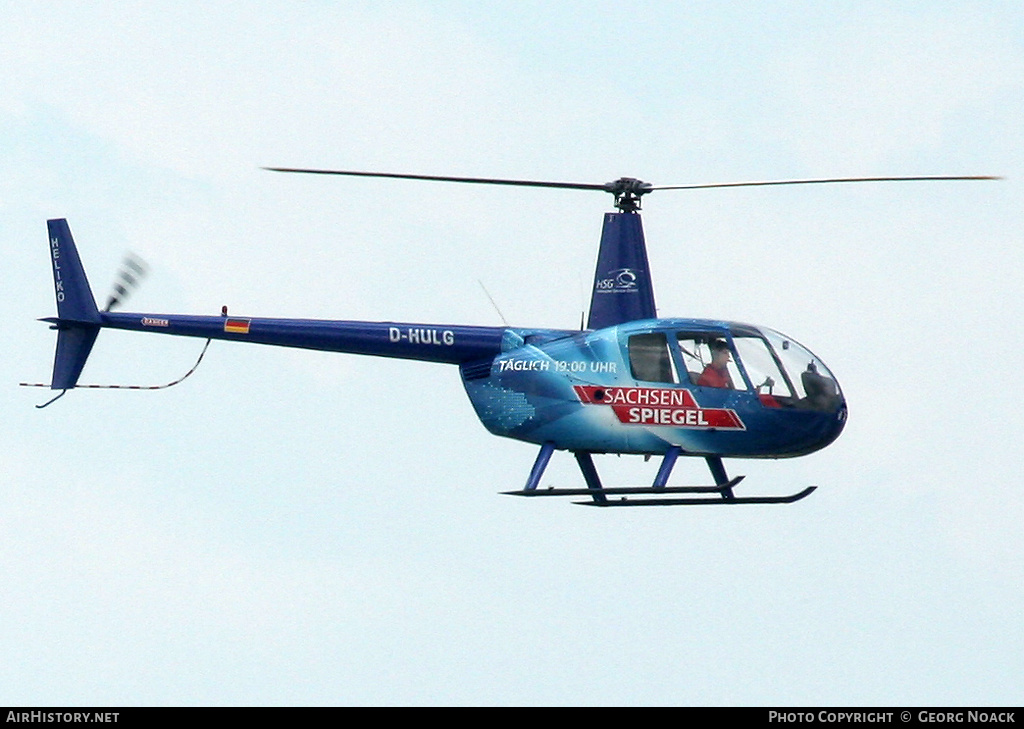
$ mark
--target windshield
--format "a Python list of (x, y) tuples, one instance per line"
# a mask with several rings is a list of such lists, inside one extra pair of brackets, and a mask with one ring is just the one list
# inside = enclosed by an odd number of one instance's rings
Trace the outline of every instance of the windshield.
[(778, 332), (768, 329), (757, 331), (734, 331), (733, 339), (736, 350), (753, 387), (766, 406), (789, 407), (827, 411), (835, 410), (842, 401), (841, 391), (835, 378), (822, 361), (801, 345)]
[(643, 332), (629, 335), (625, 344), (630, 372), (634, 380), (721, 390), (755, 391), (764, 407), (804, 409), (833, 412), (843, 404), (838, 382), (824, 363), (800, 344), (774, 330), (735, 324), (728, 330), (687, 330)]
[(687, 380), (694, 385), (727, 389), (746, 389), (725, 337), (716, 335), (710, 335), (705, 332), (697, 334), (678, 332), (676, 336), (678, 348), (681, 354)]

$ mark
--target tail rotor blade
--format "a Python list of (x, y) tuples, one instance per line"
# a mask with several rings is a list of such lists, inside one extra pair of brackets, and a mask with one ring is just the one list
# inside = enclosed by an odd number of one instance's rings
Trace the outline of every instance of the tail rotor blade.
[(148, 271), (148, 266), (145, 261), (130, 251), (125, 257), (119, 270), (106, 306), (104, 311), (110, 311), (124, 302), (137, 287)]

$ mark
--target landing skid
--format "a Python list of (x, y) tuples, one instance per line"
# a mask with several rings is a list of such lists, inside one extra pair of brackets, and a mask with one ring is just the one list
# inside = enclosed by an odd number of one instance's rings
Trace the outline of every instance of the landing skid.
[[(588, 488), (536, 488), (554, 450), (554, 444), (546, 443), (542, 447), (523, 490), (503, 492), (503, 494), (527, 497), (548, 496), (589, 496), (592, 500), (572, 502), (577, 504), (604, 507), (642, 506), (767, 504), (792, 503), (810, 495), (817, 487), (811, 486), (795, 494), (780, 496), (756, 496), (738, 497), (733, 494), (733, 488), (743, 480), (744, 475), (729, 479), (720, 457), (708, 456), (706, 460), (717, 485), (712, 486), (667, 486), (667, 481), (676, 460), (682, 451), (676, 446), (667, 452), (652, 487), (603, 487), (589, 452), (579, 451), (574, 453)], [(709, 494), (705, 496), (678, 498), (674, 494)], [(635, 498), (638, 496), (652, 496), (657, 498)], [(609, 496), (622, 497), (611, 501)]]
[(792, 503), (806, 497), (815, 490), (817, 486), (809, 486), (802, 491), (788, 496), (759, 496), (724, 498), (670, 498), (636, 499), (623, 498), (615, 501), (607, 500), (603, 502), (591, 501), (576, 501), (575, 504), (606, 507), (643, 506), (700, 505), (723, 505)]
[[(672, 494), (685, 493), (710, 493), (721, 494), (724, 487), (716, 486), (676, 486), (652, 487), (602, 487), (600, 492), (606, 495)], [(587, 488), (548, 488), (501, 492), (505, 495), (512, 495), (532, 497), (541, 496), (590, 496), (594, 494), (594, 490)], [(743, 480), (745, 476), (737, 476), (730, 481), (724, 486), (730, 488)]]

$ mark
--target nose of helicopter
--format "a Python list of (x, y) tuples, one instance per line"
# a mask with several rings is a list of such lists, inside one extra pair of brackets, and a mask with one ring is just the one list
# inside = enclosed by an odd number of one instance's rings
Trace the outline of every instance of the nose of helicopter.
[[(789, 457), (805, 455), (825, 448), (837, 439), (845, 428), (848, 412), (845, 400), (841, 398), (835, 406), (826, 410), (813, 410), (798, 408), (773, 408), (762, 412), (768, 417), (750, 429), (758, 434), (758, 448), (760, 452), (777, 457)], [(753, 425), (757, 421), (751, 417), (749, 424)]]
[(840, 402), (838, 407), (830, 417), (823, 431), (822, 448), (832, 443), (837, 439), (844, 429), (848, 418), (848, 408), (844, 397)]
[[(784, 413), (778, 425), (789, 429), (789, 445), (796, 454), (809, 453), (825, 447), (838, 438), (845, 426), (848, 413), (846, 401), (837, 379), (820, 358), (788, 336), (764, 327), (757, 329), (755, 337), (745, 326), (733, 324), (733, 341), (745, 365), (747, 374), (761, 397), (763, 388), (768, 387), (769, 402), (782, 408)], [(769, 357), (765, 356), (765, 344), (770, 353)]]

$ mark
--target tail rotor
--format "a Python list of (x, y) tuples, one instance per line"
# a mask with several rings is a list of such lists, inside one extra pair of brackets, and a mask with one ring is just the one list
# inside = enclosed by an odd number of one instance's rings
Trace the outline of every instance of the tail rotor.
[(138, 286), (148, 272), (148, 264), (136, 254), (128, 252), (123, 260), (115, 281), (112, 287), (112, 291), (104, 310), (108, 312), (124, 303)]

